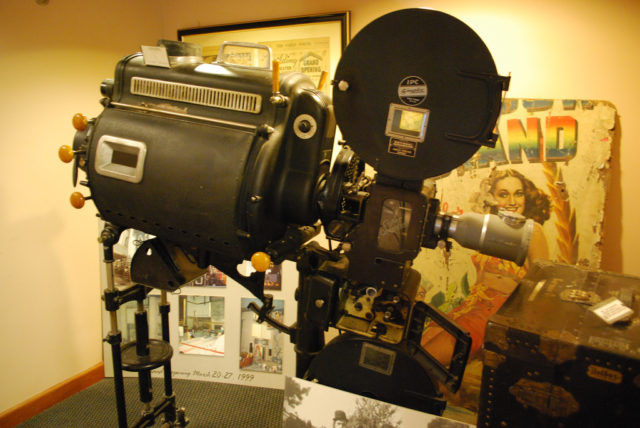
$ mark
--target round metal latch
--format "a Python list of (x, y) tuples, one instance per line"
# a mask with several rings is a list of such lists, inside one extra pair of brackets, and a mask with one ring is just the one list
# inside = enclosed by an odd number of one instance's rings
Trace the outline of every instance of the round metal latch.
[(315, 134), (317, 130), (317, 125), (316, 121), (312, 115), (306, 114), (302, 114), (297, 116), (293, 124), (293, 130), (297, 137), (304, 140), (312, 138)]

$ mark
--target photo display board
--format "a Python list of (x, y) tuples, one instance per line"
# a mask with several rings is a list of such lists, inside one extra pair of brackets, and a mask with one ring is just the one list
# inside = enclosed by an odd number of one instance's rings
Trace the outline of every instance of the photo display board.
[[(288, 337), (265, 323), (257, 323), (255, 314), (247, 308), (250, 302), (260, 303), (254, 296), (235, 281), (213, 267), (209, 267), (205, 273), (173, 293), (168, 293), (170, 342), (173, 349), (172, 374), (174, 378), (231, 383), (280, 389), (284, 388), (284, 375), (295, 375), (295, 355)], [(274, 310), (271, 315), (287, 324), (295, 323), (295, 302), (293, 295), (298, 280), (295, 265), (289, 261), (279, 265), (272, 266), (265, 274), (265, 290), (274, 296)], [(133, 255), (142, 242), (153, 237), (136, 230), (128, 229), (123, 232), (118, 243), (114, 248), (114, 274), (116, 286), (124, 287), (132, 284), (129, 278), (129, 268)], [(118, 327), (123, 337), (123, 344), (135, 340), (135, 312), (139, 309), (136, 301), (123, 304), (118, 311)], [(162, 335), (159, 310), (160, 290), (152, 290), (143, 303), (147, 313), (150, 339), (161, 339)], [(105, 376), (113, 376), (110, 345), (104, 344)], [(108, 314), (103, 308), (103, 332), (106, 337), (110, 327)], [(245, 275), (249, 275), (253, 268), (248, 261), (237, 268)], [(152, 371), (152, 377), (162, 377), (164, 371), (160, 368)], [(106, 286), (106, 278), (103, 267), (103, 290)], [(131, 372), (124, 372), (124, 376), (136, 376)]]

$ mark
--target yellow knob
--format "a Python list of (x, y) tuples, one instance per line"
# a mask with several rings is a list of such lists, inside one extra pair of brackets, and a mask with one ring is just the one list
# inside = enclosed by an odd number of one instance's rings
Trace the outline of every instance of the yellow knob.
[(59, 149), (58, 153), (59, 159), (65, 163), (68, 163), (72, 161), (74, 157), (74, 152), (72, 148), (70, 146), (66, 145), (62, 145)]
[(271, 264), (271, 260), (268, 254), (261, 252), (257, 252), (252, 255), (251, 260), (252, 265), (256, 271), (260, 272), (264, 272), (270, 268)]
[(83, 207), (85, 203), (85, 199), (87, 199), (79, 192), (73, 192), (70, 197), (70, 202), (73, 207), (77, 209), (79, 209)]
[(75, 129), (79, 131), (82, 131), (86, 129), (88, 123), (88, 119), (83, 115), (80, 113), (78, 113), (73, 116), (72, 123)]

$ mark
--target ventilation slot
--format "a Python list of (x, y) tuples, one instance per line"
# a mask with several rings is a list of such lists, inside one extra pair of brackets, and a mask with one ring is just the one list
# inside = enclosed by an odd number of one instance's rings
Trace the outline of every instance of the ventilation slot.
[(261, 95), (185, 84), (138, 77), (132, 77), (130, 91), (132, 94), (188, 103), (256, 114), (260, 112), (262, 99)]

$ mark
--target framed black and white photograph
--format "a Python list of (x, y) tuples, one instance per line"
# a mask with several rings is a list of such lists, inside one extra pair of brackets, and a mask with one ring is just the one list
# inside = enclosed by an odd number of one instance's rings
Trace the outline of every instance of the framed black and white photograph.
[(318, 383), (287, 376), (285, 380), (283, 415), (283, 428), (290, 428), (401, 428), (410, 427), (433, 428), (470, 428), (474, 426), (448, 418), (425, 413), (329, 387)]

